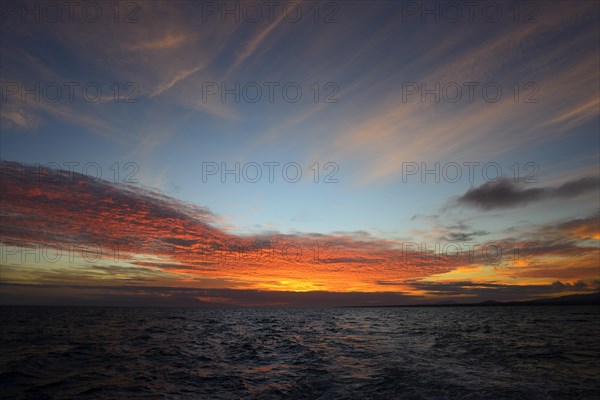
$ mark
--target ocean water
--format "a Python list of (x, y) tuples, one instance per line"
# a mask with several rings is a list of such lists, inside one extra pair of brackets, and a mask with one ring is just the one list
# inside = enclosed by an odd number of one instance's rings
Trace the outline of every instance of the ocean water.
[(14, 399), (384, 399), (597, 399), (600, 392), (600, 307), (503, 307), (256, 309), (1, 307), (1, 336), (0, 397)]

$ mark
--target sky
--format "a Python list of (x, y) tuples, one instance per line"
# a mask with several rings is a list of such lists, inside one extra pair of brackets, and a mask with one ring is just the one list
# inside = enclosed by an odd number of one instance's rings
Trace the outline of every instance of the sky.
[(7, 1), (1, 4), (0, 51), (1, 115), (0, 304), (235, 306), (343, 306), (522, 300), (598, 291), (600, 284), (600, 52), (600, 4), (590, 1), (476, 1), (472, 2), (414, 1), (226, 1), (163, 1), (75, 2)]

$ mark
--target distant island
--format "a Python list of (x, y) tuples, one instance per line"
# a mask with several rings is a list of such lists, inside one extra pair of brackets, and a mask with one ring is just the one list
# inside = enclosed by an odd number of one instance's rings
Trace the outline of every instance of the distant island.
[(596, 305), (600, 305), (600, 292), (597, 292), (589, 294), (581, 294), (569, 295), (552, 298), (546, 298), (522, 301), (508, 301), (506, 302), (490, 300), (476, 303), (458, 303), (450, 302), (410, 305), (380, 305), (352, 306), (353, 307), (472, 307), (483, 306), (487, 307), (492, 306), (570, 306)]

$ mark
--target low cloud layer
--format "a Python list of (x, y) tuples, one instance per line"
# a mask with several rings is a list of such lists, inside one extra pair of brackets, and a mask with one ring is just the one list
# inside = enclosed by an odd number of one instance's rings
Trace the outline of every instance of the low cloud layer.
[[(155, 283), (186, 281), (200, 287), (220, 285), (227, 288), (271, 290), (326, 290), (338, 292), (378, 290), (376, 281), (391, 277), (398, 280), (414, 279), (450, 271), (460, 265), (460, 261), (441, 256), (436, 259), (423, 260), (416, 257), (408, 263), (400, 243), (365, 235), (338, 233), (325, 235), (268, 233), (242, 236), (231, 234), (221, 227), (219, 217), (204, 208), (178, 200), (148, 189), (105, 181), (66, 171), (55, 171), (43, 168), (33, 172), (20, 164), (4, 162), (2, 166), (2, 188), (0, 192), (3, 208), (0, 218), (2, 225), (2, 244), (10, 247), (4, 252), (19, 255), (16, 247), (38, 248), (43, 257), (25, 256), (31, 265), (20, 266), (8, 263), (5, 271), (13, 276), (23, 276), (28, 273), (39, 282), (59, 282), (62, 278), (74, 282), (85, 277), (91, 284), (97, 276), (99, 260), (120, 261), (134, 270), (118, 269), (120, 275), (140, 277), (139, 267), (147, 268)], [(76, 254), (86, 255), (94, 264), (85, 265), (85, 273), (72, 263), (54, 265), (50, 270), (35, 269), (39, 258), (55, 258), (52, 248), (67, 252), (74, 247)], [(120, 255), (118, 260), (113, 256), (118, 250)], [(121, 280), (115, 273), (113, 280)], [(71, 259), (64, 255), (63, 261)]]
[[(445, 227), (436, 238), (457, 243), (446, 252), (436, 253), (430, 242), (424, 251), (420, 244), (376, 237), (364, 232), (336, 232), (325, 234), (267, 232), (253, 235), (235, 235), (223, 228), (221, 219), (206, 208), (178, 200), (149, 189), (95, 179), (75, 173), (44, 168), (32, 171), (20, 163), (2, 162), (1, 177), (0, 249), (4, 299), (22, 300), (30, 294), (39, 301), (47, 296), (59, 298), (72, 292), (72, 296), (104, 298), (103, 304), (122, 300), (136, 305), (138, 301), (179, 302), (221, 303), (242, 305), (255, 304), (269, 305), (302, 302), (326, 304), (397, 304), (470, 294), (473, 299), (484, 295), (513, 296), (558, 293), (588, 289), (571, 282), (597, 277), (598, 247), (588, 243), (597, 237), (598, 216), (561, 221), (543, 228), (544, 238), (537, 231), (498, 241), (490, 252), (455, 253), (461, 242), (489, 234), (464, 224)], [(448, 282), (451, 274), (470, 269), (486, 274), (486, 268), (499, 268), (494, 274), (500, 279), (526, 279), (524, 284), (489, 286), (489, 275), (478, 277), (460, 287)], [(234, 290), (256, 293), (248, 297), (222, 293), (217, 290)], [(495, 247), (503, 248), (504, 254), (496, 258)], [(542, 282), (534, 286), (526, 283), (532, 279)], [(479, 282), (484, 282), (485, 292), (479, 292)], [(302, 292), (316, 294), (303, 296), (292, 294)], [(559, 279), (564, 285), (549, 285)], [(135, 292), (121, 296), (124, 289)]]
[(483, 282), (455, 281), (453, 282), (415, 282), (414, 286), (419, 289), (427, 292), (427, 294), (433, 294), (441, 296), (465, 295), (480, 300), (496, 299), (497, 300), (526, 300), (535, 297), (548, 297), (561, 292), (584, 291), (592, 291), (598, 288), (595, 286), (590, 286), (581, 280), (574, 283), (564, 283), (560, 281), (556, 281), (550, 284), (526, 285), (511, 285), (492, 282)]
[[(506, 285), (491, 283), (474, 283), (467, 281), (448, 283), (415, 282), (415, 286), (426, 293), (419, 295), (390, 292), (348, 292), (344, 293), (321, 291), (302, 292), (217, 289), (201, 289), (190, 287), (111, 285), (54, 285), (42, 284), (38, 285), (9, 283), (4, 285), (4, 304), (18, 304), (89, 305), (120, 306), (124, 304), (142, 306), (242, 307), (321, 307), (356, 306), (413, 305), (439, 302), (474, 303), (492, 299), (499, 300), (523, 300), (556, 296), (558, 294), (567, 294), (575, 290), (586, 292), (598, 290), (599, 280), (596, 287), (591, 287), (582, 282), (571, 284), (558, 281), (548, 285)], [(430, 295), (436, 295), (434, 300)]]

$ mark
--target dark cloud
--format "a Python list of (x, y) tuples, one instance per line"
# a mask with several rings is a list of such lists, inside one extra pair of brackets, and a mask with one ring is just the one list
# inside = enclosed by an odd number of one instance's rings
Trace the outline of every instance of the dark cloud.
[(301, 292), (222, 289), (203, 289), (184, 287), (152, 286), (118, 285), (113, 286), (93, 285), (26, 284), (10, 283), (2, 284), (2, 304), (86, 305), (119, 306), (125, 304), (135, 306), (183, 306), (212, 307), (216, 306), (255, 307), (283, 306), (306, 307), (323, 307), (377, 305), (396, 305), (419, 304), (420, 296), (397, 293), (382, 292), (378, 293), (347, 292), (341, 293), (321, 291)]
[(479, 241), (481, 237), (487, 235), (489, 232), (481, 230), (477, 231), (467, 232), (451, 232), (441, 237), (440, 240), (444, 241), (453, 242), (469, 242), (475, 240)]
[(177, 238), (162, 238), (163, 242), (176, 245), (179, 246), (191, 246), (196, 244), (199, 242), (196, 240), (189, 240)]
[(553, 282), (551, 286), (557, 289), (558, 290), (564, 291), (573, 290), (585, 290), (594, 289), (589, 287), (586, 283), (582, 281), (578, 281), (574, 283), (563, 283), (560, 281), (555, 281), (557, 282)]
[(532, 202), (557, 198), (573, 198), (582, 194), (599, 189), (599, 181), (598, 177), (586, 177), (573, 181), (567, 182), (557, 187), (543, 187), (524, 189), (522, 184), (516, 184), (511, 179), (503, 178), (493, 181), (487, 182), (478, 187), (470, 189), (456, 200), (457, 205), (469, 206), (485, 210), (501, 208), (507, 208), (525, 205)]
[(578, 180), (574, 181), (567, 182), (556, 188), (550, 191), (552, 195), (558, 197), (569, 198), (574, 197), (587, 192), (599, 189), (599, 177), (585, 177)]
[(424, 291), (430, 295), (434, 295), (439, 298), (447, 296), (465, 296), (468, 302), (491, 300), (501, 301), (520, 300), (526, 300), (538, 297), (551, 297), (554, 295), (560, 295), (561, 292), (569, 292), (573, 291), (584, 292), (591, 292), (595, 291), (595, 287), (590, 286), (581, 280), (574, 283), (556, 281), (552, 284), (538, 285), (511, 285), (492, 282), (475, 282), (467, 281), (445, 282), (418, 281), (409, 283), (412, 287)]
[[(434, 298), (399, 292), (338, 292), (316, 291), (302, 292), (196, 288), (186, 287), (127, 285), (28, 284), (16, 283), (3, 283), (1, 289), (3, 305), (20, 304), (120, 306), (124, 304), (144, 306), (239, 307), (320, 307), (430, 304), (450, 300), (462, 303), (478, 302), (488, 300), (504, 301), (521, 300), (559, 296), (566, 292), (578, 291), (583, 293), (592, 292), (598, 289), (580, 281), (572, 283), (558, 281), (545, 285), (509, 285), (490, 282), (419, 282), (409, 282), (411, 286), (437, 296)], [(401, 282), (381, 281), (381, 286), (401, 285)]]

